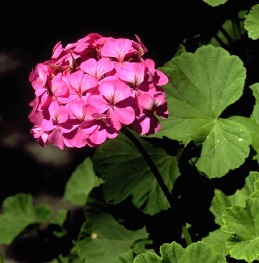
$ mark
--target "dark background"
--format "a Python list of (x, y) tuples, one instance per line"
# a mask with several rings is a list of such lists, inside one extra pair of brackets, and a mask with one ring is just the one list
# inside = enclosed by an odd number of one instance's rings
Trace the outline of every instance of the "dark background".
[[(68, 149), (62, 150), (55, 148), (50, 145), (45, 148), (41, 148), (29, 132), (33, 125), (28, 121), (28, 115), (30, 111), (29, 103), (34, 97), (34, 91), (29, 82), (29, 74), (32, 68), (38, 63), (49, 59), (54, 46), (58, 41), (62, 41), (63, 45), (74, 42), (88, 34), (95, 32), (105, 36), (134, 38), (134, 33), (138, 35), (148, 50), (147, 56), (155, 61), (157, 67), (161, 66), (173, 57), (177, 50), (178, 44), (184, 43), (188, 51), (194, 51), (200, 44), (208, 42), (218, 29), (225, 19), (235, 16), (238, 10), (249, 9), (255, 1), (242, 1), (230, 0), (224, 5), (217, 7), (210, 7), (201, 0), (178, 1), (103, 1), (40, 1), (16, 3), (12, 1), (2, 3), (0, 11), (0, 132), (0, 162), (1, 166), (0, 203), (8, 196), (21, 192), (25, 192), (33, 194), (38, 202), (47, 201), (55, 208), (61, 205), (59, 199), (63, 193), (66, 182), (74, 169), (89, 153), (87, 149)], [(230, 50), (232, 54), (243, 54), (242, 44)], [(250, 76), (251, 81), (258, 81), (257, 74)], [(250, 40), (249, 45), (253, 48), (256, 42)]]

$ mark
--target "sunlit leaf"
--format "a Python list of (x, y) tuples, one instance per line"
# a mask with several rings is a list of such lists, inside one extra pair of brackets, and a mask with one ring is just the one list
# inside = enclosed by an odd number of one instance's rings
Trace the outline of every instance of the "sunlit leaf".
[(147, 232), (143, 229), (132, 231), (134, 230), (129, 230), (119, 223), (109, 214), (102, 213), (95, 216), (86, 218), (86, 221), (83, 225), (81, 229), (79, 239), (77, 242), (77, 246), (78, 252), (80, 259), (87, 263), (112, 263), (116, 262), (117, 258), (120, 254), (128, 251), (137, 239), (144, 239), (148, 237)]
[(217, 252), (222, 254), (226, 256), (229, 254), (229, 249), (227, 249), (225, 242), (228, 236), (228, 234), (224, 232), (223, 232), (220, 228), (208, 233), (208, 235), (202, 238), (202, 241), (206, 243), (208, 245), (212, 246), (213, 249)]
[(14, 239), (28, 226), (32, 224), (39, 224), (44, 222), (50, 219), (51, 213), (51, 209), (48, 205), (44, 205), (33, 206), (33, 199), (31, 195), (27, 194), (19, 193), (14, 196), (7, 197), (3, 203), (3, 212), (0, 216), (0, 244), (4, 244), (8, 245), (11, 244)]
[(215, 190), (213, 199), (212, 200), (210, 210), (215, 217), (215, 221), (219, 226), (223, 226), (222, 216), (225, 210), (230, 207), (234, 205), (242, 206), (244, 207), (247, 198), (256, 192), (259, 192), (259, 189), (256, 188), (256, 184), (258, 187), (259, 179), (259, 172), (250, 172), (246, 179), (245, 180), (245, 184), (243, 188), (239, 190), (236, 191), (233, 195), (227, 196), (221, 191), (219, 190)]
[(84, 205), (86, 201), (87, 197), (87, 196), (92, 189), (94, 187), (99, 185), (100, 184), (100, 180), (95, 174), (93, 170), (93, 165), (91, 160), (89, 156), (80, 164), (72, 174), (66, 185), (65, 191), (63, 196), (64, 200), (70, 201), (72, 203), (78, 205)]
[(244, 26), (248, 33), (248, 35), (251, 39), (255, 40), (259, 38), (259, 4), (255, 4), (246, 16), (246, 18), (244, 22)]
[[(168, 119), (162, 122), (162, 127), (156, 136), (166, 136), (172, 139), (177, 140), (185, 144), (191, 141), (202, 143), (203, 153), (200, 160), (198, 160), (198, 168), (210, 177), (220, 177), (224, 175), (231, 169), (237, 168), (242, 164), (249, 153), (249, 147), (251, 140), (249, 132), (241, 124), (222, 119), (220, 116), (227, 107), (237, 101), (241, 96), (243, 92), (246, 75), (246, 71), (241, 60), (237, 56), (231, 55), (223, 48), (207, 45), (197, 49), (195, 53), (185, 52), (171, 60), (171, 63), (161, 69), (169, 78), (169, 83), (165, 87), (170, 115)], [(210, 155), (205, 158), (205, 153)], [(226, 155), (231, 158), (225, 159)], [(220, 143), (216, 142), (220, 138)]]
[(161, 258), (157, 255), (153, 253), (146, 253), (138, 255), (133, 262), (134, 263), (160, 262), (177, 263), (187, 263), (185, 262), (199, 263), (203, 262), (210, 263), (225, 263), (226, 261), (225, 256), (220, 253), (217, 253), (213, 248), (202, 241), (198, 241), (200, 242), (194, 243), (184, 248), (179, 244), (175, 242), (170, 243), (164, 243), (160, 248)]
[(229, 236), (226, 241), (227, 248), (229, 248), (231, 257), (239, 260), (245, 260), (249, 263), (253, 262), (255, 260), (259, 260), (259, 203), (259, 199), (249, 197), (246, 201), (245, 207), (237, 206), (232, 206), (226, 209), (223, 214), (222, 217), (224, 224), (221, 229), (225, 232), (229, 234)]
[[(104, 195), (107, 202), (110, 203), (117, 204), (124, 200), (128, 197), (132, 196), (132, 200), (135, 206), (143, 210), (144, 213), (152, 215), (169, 208), (169, 203), (150, 168), (141, 154), (136, 147), (125, 135), (121, 134), (117, 139), (108, 141), (96, 149), (95, 153), (93, 157), (94, 168), (97, 174), (105, 181), (104, 186)], [(179, 174), (176, 157), (168, 155), (164, 149), (156, 147), (142, 139), (138, 135), (134, 134), (138, 138), (148, 154), (149, 154), (162, 177), (165, 184), (171, 192), (174, 183)]]
[(229, 0), (203, 0), (203, 2), (207, 3), (209, 5), (214, 7), (217, 6), (224, 4)]

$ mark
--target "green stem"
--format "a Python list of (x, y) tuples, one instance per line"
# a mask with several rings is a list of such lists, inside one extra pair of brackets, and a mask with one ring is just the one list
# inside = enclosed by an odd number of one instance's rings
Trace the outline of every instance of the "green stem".
[[(157, 181), (168, 201), (172, 208), (174, 206), (174, 202), (173, 198), (164, 181), (161, 175), (153, 161), (139, 140), (135, 137), (133, 133), (130, 132), (127, 128), (123, 127), (121, 131), (122, 131), (124, 135), (125, 135), (130, 139), (140, 152), (148, 165), (150, 168)], [(187, 244), (188, 245), (192, 243), (192, 241), (187, 229), (186, 225), (185, 223), (182, 227), (182, 231)]]
[(156, 166), (151, 158), (143, 146), (140, 142), (127, 128), (123, 127), (121, 131), (129, 138), (138, 149), (141, 153), (146, 162), (149, 166), (158, 183), (167, 199), (170, 205), (173, 206), (174, 203), (173, 202), (170, 192), (165, 184), (163, 179)]
[(192, 240), (187, 228), (186, 223), (182, 225), (182, 232), (184, 236), (187, 246), (188, 245), (192, 244)]

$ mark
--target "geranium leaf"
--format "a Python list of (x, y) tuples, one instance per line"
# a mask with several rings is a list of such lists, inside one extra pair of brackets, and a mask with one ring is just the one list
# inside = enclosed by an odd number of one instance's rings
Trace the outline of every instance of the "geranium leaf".
[(224, 254), (226, 257), (229, 253), (229, 251), (226, 247), (225, 241), (228, 236), (228, 234), (220, 230), (222, 229), (219, 228), (211, 232), (209, 232), (209, 234), (203, 238), (202, 237), (202, 241), (206, 243), (208, 245), (212, 246), (215, 251), (219, 253)]
[(11, 244), (14, 239), (28, 226), (32, 224), (40, 224), (50, 219), (51, 213), (52, 213), (51, 208), (47, 205), (43, 205), (33, 206), (33, 197), (29, 194), (19, 193), (14, 196), (7, 197), (3, 202), (3, 212), (0, 216), (0, 243), (7, 245)]
[(164, 262), (184, 263), (188, 262), (197, 263), (203, 262), (210, 263), (227, 263), (224, 255), (215, 251), (211, 246), (202, 241), (197, 242), (187, 246), (188, 247), (184, 248), (179, 244), (174, 241), (171, 243), (164, 243), (160, 248), (161, 258), (157, 255), (153, 253), (144, 253), (137, 256), (133, 262), (133, 263), (137, 263), (158, 262), (156, 263)]
[[(97, 174), (105, 181), (104, 186), (104, 194), (105, 198), (108, 203), (118, 204), (129, 196), (132, 196), (132, 200), (135, 206), (141, 209), (144, 213), (152, 215), (169, 208), (169, 203), (159, 185), (150, 168), (141, 154), (133, 143), (122, 133), (116, 140), (111, 140), (106, 142), (96, 149), (93, 159), (94, 168)], [(167, 187), (171, 191), (174, 183), (179, 174), (176, 157), (168, 155), (164, 149), (156, 147), (135, 134), (139, 139), (152, 159), (159, 171)]]
[(240, 260), (245, 260), (250, 263), (254, 261), (259, 259), (259, 221), (259, 199), (249, 197), (246, 201), (245, 207), (237, 206), (232, 206), (226, 209), (223, 214), (222, 217), (224, 224), (221, 229), (225, 232), (229, 234), (229, 236), (226, 241), (227, 248), (229, 248), (231, 257)]
[(152, 262), (153, 263), (161, 263), (163, 262), (161, 258), (156, 254), (151, 252), (146, 252), (148, 253), (144, 253), (137, 256), (133, 261), (133, 263), (148, 263)]
[(199, 262), (214, 263), (225, 263), (226, 261), (224, 255), (221, 254), (212, 249), (213, 248), (202, 241), (198, 241), (200, 242), (193, 243), (185, 248), (184, 248), (179, 244), (175, 242), (173, 242), (170, 244), (166, 243), (161, 246), (160, 248), (160, 252), (162, 256), (163, 262), (167, 262), (184, 263), (189, 262), (196, 263), (194, 262), (201, 263)]
[(213, 7), (221, 5), (226, 3), (228, 0), (204, 0), (202, 1)]
[(119, 254), (117, 258), (116, 259), (115, 263), (129, 263), (133, 262), (134, 257), (134, 253), (132, 249), (131, 249), (126, 252)]
[(234, 205), (243, 206), (245, 206), (246, 199), (254, 193), (259, 191), (256, 187), (258, 185), (259, 181), (259, 173), (257, 172), (250, 172), (245, 181), (245, 186), (241, 189), (236, 191), (233, 195), (227, 196), (221, 191), (219, 190), (215, 190), (213, 199), (212, 200), (210, 210), (215, 217), (215, 223), (216, 223), (221, 226), (223, 225), (222, 216), (225, 210), (230, 207)]
[(92, 263), (113, 263), (117, 261), (117, 257), (121, 258), (120, 254), (128, 251), (137, 239), (143, 239), (147, 238), (148, 234), (144, 229), (136, 230), (129, 230), (115, 220), (112, 215), (106, 213), (102, 213), (87, 218), (81, 229), (79, 239), (77, 242), (77, 246), (78, 252), (80, 258), (83, 262)]
[(228, 119), (230, 119), (241, 124), (246, 127), (246, 128), (249, 132), (252, 140), (251, 145), (256, 152), (257, 154), (252, 158), (259, 160), (259, 119), (258, 121), (254, 118), (255, 116), (255, 111), (258, 111), (258, 115), (259, 113), (259, 107), (257, 110), (257, 105), (255, 105), (256, 107), (253, 112), (254, 112), (251, 118), (240, 116), (233, 116)]
[(95, 174), (93, 170), (93, 165), (91, 160), (88, 156), (82, 163), (78, 165), (76, 169), (72, 174), (66, 185), (64, 194), (63, 199), (72, 203), (76, 205), (84, 205), (86, 201), (87, 197), (87, 196), (92, 189), (93, 187), (98, 186), (101, 182), (100, 178), (98, 178)]
[(203, 172), (211, 178), (224, 176), (229, 170), (237, 168), (243, 163), (248, 156), (250, 151), (251, 137), (250, 132), (241, 124), (232, 120), (224, 119), (219, 118), (217, 122), (216, 120), (212, 129), (203, 143), (201, 155), (196, 164), (198, 169)]
[(255, 4), (246, 16), (246, 18), (244, 22), (244, 26), (248, 33), (248, 35), (251, 39), (255, 40), (259, 38), (259, 4)]
[(240, 10), (237, 15), (240, 22), (241, 23), (235, 23), (235, 21), (231, 19), (228, 19), (223, 22), (220, 28), (217, 33), (217, 35), (212, 37), (209, 43), (213, 45), (213, 46), (217, 46), (222, 47), (222, 45), (229, 46), (234, 41), (240, 41), (242, 36), (242, 35), (246, 33), (246, 31), (244, 28), (243, 22), (245, 18), (246, 12), (246, 10)]
[[(243, 93), (246, 71), (241, 60), (236, 56), (231, 55), (223, 48), (207, 45), (197, 49), (195, 53), (185, 52), (175, 57), (161, 69), (169, 78), (169, 83), (164, 87), (167, 95), (168, 107), (170, 116), (167, 120), (161, 121), (162, 127), (156, 136), (166, 136), (170, 138), (186, 144), (190, 141), (194, 141), (200, 143), (204, 143), (203, 155), (198, 162), (199, 169), (210, 177), (220, 177), (224, 175), (231, 169), (237, 168), (243, 163), (249, 152), (249, 145), (251, 141), (249, 132), (242, 125), (232, 122), (228, 122), (220, 118), (221, 113), (230, 105), (237, 101)], [(223, 134), (226, 138), (226, 143), (217, 144), (217, 151), (213, 151), (213, 145), (212, 138)], [(235, 151), (228, 156), (236, 155), (236, 158), (233, 157), (228, 161), (222, 159), (231, 151)], [(209, 153), (211, 157), (205, 158), (204, 153)], [(233, 141), (237, 136), (239, 140), (237, 144)], [(206, 162), (210, 159), (209, 163)]]
[(253, 95), (255, 98), (255, 103), (252, 114), (251, 115), (251, 119), (255, 120), (257, 124), (258, 122), (259, 124), (259, 83), (256, 83), (250, 86), (251, 91), (252, 89)]

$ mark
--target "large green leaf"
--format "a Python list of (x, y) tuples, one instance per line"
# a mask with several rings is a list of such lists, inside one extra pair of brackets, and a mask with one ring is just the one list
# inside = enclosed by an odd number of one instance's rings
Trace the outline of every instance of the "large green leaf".
[[(237, 101), (241, 96), (243, 92), (246, 75), (246, 71), (241, 60), (237, 56), (231, 55), (223, 48), (207, 45), (197, 49), (195, 53), (185, 52), (175, 57), (161, 69), (169, 78), (169, 83), (165, 87), (170, 115), (167, 120), (161, 122), (162, 128), (155, 136), (166, 136), (172, 139), (177, 140), (185, 144), (191, 141), (202, 143), (202, 154), (200, 160), (198, 160), (197, 167), (210, 177), (220, 177), (225, 175), (230, 169), (234, 169), (240, 166), (248, 155), (251, 138), (250, 134), (243, 125), (229, 120), (225, 120), (219, 117), (227, 107)], [(221, 136), (225, 139), (224, 144)]]
[(11, 244), (16, 237), (28, 226), (32, 224), (39, 224), (44, 222), (50, 219), (51, 214), (51, 210), (49, 206), (44, 204), (36, 206), (33, 205), (33, 197), (29, 194), (19, 193), (14, 196), (7, 197), (3, 202), (3, 212), (0, 216), (0, 243), (7, 245)]
[(110, 214), (105, 213), (101, 213), (87, 218), (81, 229), (79, 239), (76, 244), (79, 256), (81, 260), (86, 263), (111, 263), (118, 262), (117, 257), (121, 259), (121, 254), (128, 251), (133, 245), (136, 240), (148, 238), (147, 232), (143, 229), (135, 230), (135, 231), (126, 229), (123, 225), (119, 224)]
[(256, 260), (259, 260), (259, 199), (249, 197), (246, 201), (245, 207), (239, 206), (232, 206), (226, 209), (223, 214), (222, 217), (224, 224), (221, 229), (225, 232), (229, 234), (229, 236), (226, 241), (226, 246), (229, 248), (231, 257), (240, 260), (245, 260), (250, 263)]
[(171, 244), (165, 243), (160, 247), (161, 259), (156, 254), (152, 253), (146, 253), (138, 255), (134, 260), (133, 263), (141, 263), (154, 262), (158, 263), (162, 262), (169, 263), (188, 263), (186, 262), (199, 263), (203, 262), (210, 263), (227, 263), (224, 255), (215, 251), (210, 245), (208, 245), (202, 241), (199, 241), (188, 246), (184, 249), (179, 243), (173, 242)]
[(234, 205), (242, 206), (244, 207), (247, 198), (256, 192), (258, 192), (259, 194), (259, 189), (257, 188), (259, 181), (259, 172), (250, 172), (245, 181), (245, 186), (241, 189), (236, 191), (233, 195), (227, 196), (221, 191), (219, 190), (215, 190), (213, 199), (212, 200), (210, 210), (212, 214), (213, 214), (215, 218), (215, 222), (220, 226), (222, 226), (223, 225), (222, 216), (225, 210), (230, 207)]
[[(104, 186), (104, 195), (107, 202), (117, 204), (131, 196), (135, 206), (143, 210), (144, 213), (152, 215), (169, 208), (169, 203), (159, 185), (150, 168), (141, 154), (133, 143), (122, 133), (117, 139), (108, 141), (96, 149), (93, 159), (94, 168), (98, 176), (102, 177), (105, 181)], [(171, 191), (174, 183), (179, 174), (176, 157), (168, 155), (164, 149), (156, 147), (135, 134), (135, 135), (140, 141), (158, 169), (167, 187)]]
[(248, 35), (251, 39), (255, 40), (259, 38), (259, 4), (255, 4), (249, 12), (244, 22), (244, 26), (248, 33)]
[(95, 174), (93, 170), (93, 165), (91, 160), (89, 156), (81, 163), (79, 165), (76, 169), (72, 174), (66, 185), (66, 186), (63, 198), (68, 201), (72, 202), (73, 204), (80, 205), (84, 205), (86, 201), (87, 197), (87, 196), (92, 189), (93, 187), (97, 186), (101, 183), (100, 180)]

